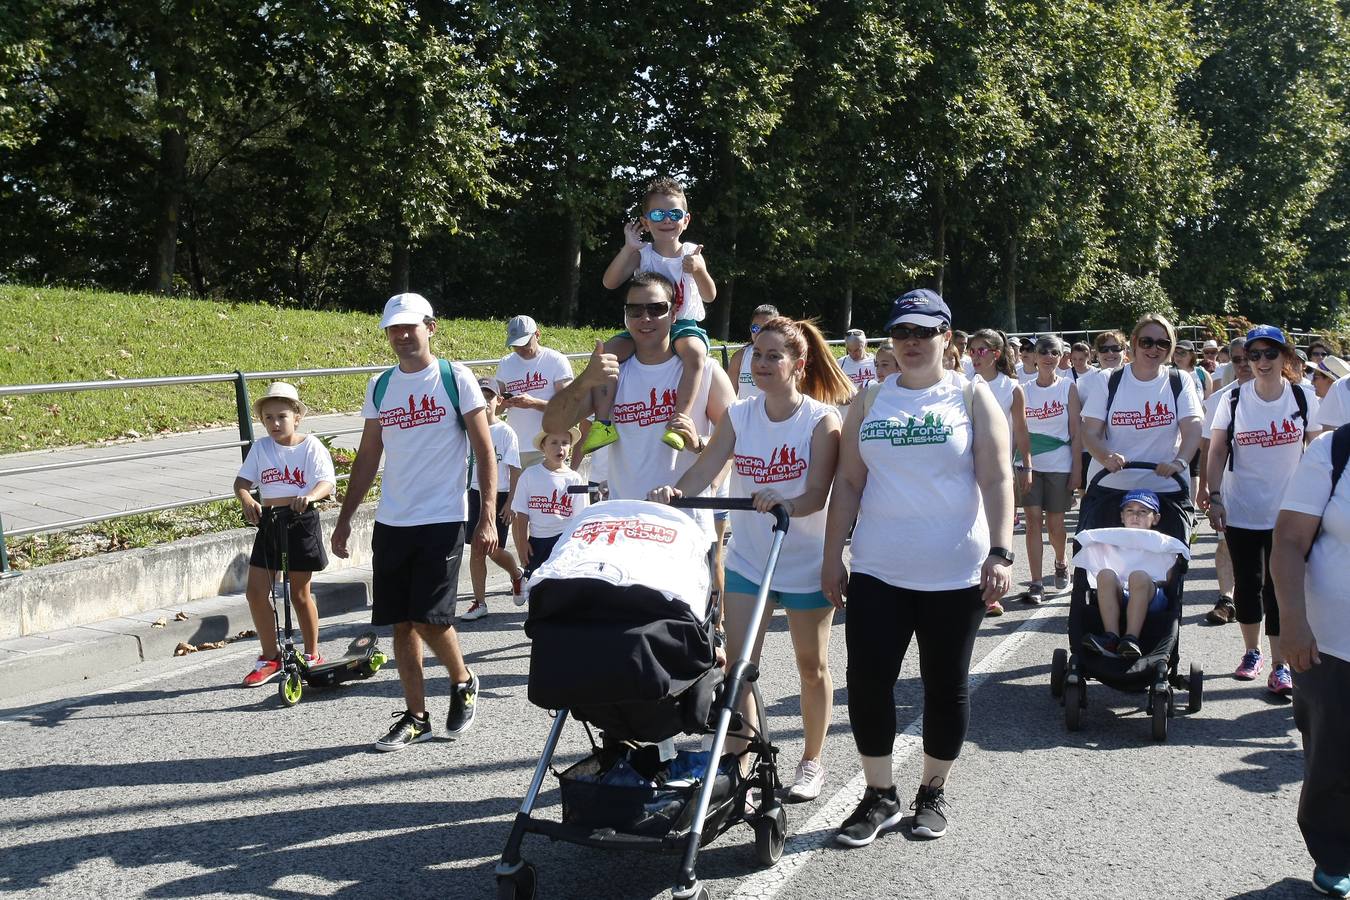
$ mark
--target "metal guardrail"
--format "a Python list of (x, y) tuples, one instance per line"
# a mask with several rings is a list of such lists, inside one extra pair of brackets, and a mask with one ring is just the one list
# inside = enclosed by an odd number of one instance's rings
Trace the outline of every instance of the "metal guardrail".
[[(0, 396), (138, 389), (188, 385), (233, 383), (239, 435), (239, 440), (197, 446), (129, 453), (116, 456), (19, 467), (0, 471), (0, 478), (26, 474), (189, 454), (238, 447), (245, 459), (253, 442), (251, 405), (248, 392), (248, 381), (368, 374), (378, 373), (388, 368), (388, 364), (330, 368), (222, 373), (0, 386)], [(96, 516), (84, 517), (41, 526), (5, 531), (0, 516), (0, 577), (12, 574), (9, 563), (5, 539), (67, 529), (115, 519), (231, 499), (235, 496), (231, 493), (130, 509)], [(720, 357), (723, 368), (727, 368), (731, 356), (744, 345), (723, 343), (710, 349)], [(461, 360), (461, 364), (473, 368), (496, 366), (500, 358)], [(1082, 335), (1089, 341), (1094, 330), (1057, 331), (1061, 336)], [(320, 433), (323, 438), (359, 432), (359, 428)], [(590, 352), (564, 354), (569, 360), (588, 359)], [(1313, 333), (1288, 331), (1295, 339), (1314, 337)], [(886, 337), (867, 339), (868, 344), (878, 345), (886, 342)], [(830, 346), (842, 346), (846, 341), (838, 339), (826, 341)], [(1031, 336), (1035, 332), (1012, 332), (1010, 336)], [(1198, 330), (1198, 326), (1180, 326), (1185, 329)]]

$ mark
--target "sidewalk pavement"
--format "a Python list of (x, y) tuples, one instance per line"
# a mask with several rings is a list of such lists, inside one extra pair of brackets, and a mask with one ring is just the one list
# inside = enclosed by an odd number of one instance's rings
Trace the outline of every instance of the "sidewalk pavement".
[[(106, 445), (0, 455), (0, 520), (6, 533), (24, 529), (56, 530), (60, 523), (139, 508), (229, 494), (242, 459), (241, 448), (232, 447), (136, 460), (111, 462), (18, 475), (5, 475), (8, 470), (88, 459), (106, 460), (137, 453), (206, 446), (238, 441), (238, 428), (233, 426)], [(364, 421), (356, 414), (313, 415), (305, 420), (303, 430), (320, 435), (333, 435), (337, 447), (356, 448)]]

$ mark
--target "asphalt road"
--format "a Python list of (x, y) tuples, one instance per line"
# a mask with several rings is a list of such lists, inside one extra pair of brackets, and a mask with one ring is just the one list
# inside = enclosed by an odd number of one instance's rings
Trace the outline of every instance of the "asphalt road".
[[(522, 612), (498, 595), (492, 616), (461, 626), (461, 640), (482, 683), (479, 717), (469, 734), (380, 755), (370, 745), (402, 707), (393, 664), (377, 677), (326, 693), (309, 691), (298, 707), (281, 709), (273, 686), (249, 690), (237, 686), (255, 651), (246, 646), (157, 662), (68, 689), (23, 696), (0, 709), (0, 891), (36, 896), (495, 897), (492, 871), (551, 720), (524, 697), (529, 659)], [(976, 647), (970, 736), (950, 783), (951, 829), (942, 841), (919, 842), (897, 831), (860, 850), (837, 848), (831, 836), (861, 790), (844, 701), (843, 617), (837, 617), (831, 649), (837, 706), (824, 760), (830, 778), (819, 801), (789, 808), (791, 840), (777, 868), (758, 870), (750, 830), (737, 827), (703, 851), (698, 870), (717, 898), (1036, 897), (1278, 898), (1311, 896), (1309, 862), (1295, 823), (1302, 755), (1289, 704), (1268, 700), (1263, 682), (1245, 685), (1228, 677), (1242, 649), (1236, 627), (1197, 624), (1214, 601), (1211, 536), (1204, 535), (1188, 582), (1182, 670), (1195, 660), (1209, 673), (1202, 712), (1171, 719), (1167, 744), (1152, 743), (1141, 699), (1092, 684), (1082, 732), (1069, 734), (1047, 687), (1051, 652), (1064, 643), (1067, 595), (1039, 609), (1010, 604), (1007, 616), (986, 622)], [(678, 863), (675, 857), (590, 850), (530, 836), (524, 854), (539, 868), (541, 898), (668, 897)], [(780, 613), (767, 640), (762, 683), (787, 780), (800, 753), (801, 739), (788, 634)], [(895, 693), (903, 734), (897, 745), (897, 784), (909, 796), (918, 782), (920, 691), (913, 652)], [(449, 691), (443, 668), (428, 669), (433, 717), (441, 730)], [(588, 744), (581, 727), (568, 727), (559, 766), (580, 757)], [(362, 630), (357, 616), (325, 624), (331, 647)], [(556, 781), (549, 779), (542, 807), (556, 811)]]

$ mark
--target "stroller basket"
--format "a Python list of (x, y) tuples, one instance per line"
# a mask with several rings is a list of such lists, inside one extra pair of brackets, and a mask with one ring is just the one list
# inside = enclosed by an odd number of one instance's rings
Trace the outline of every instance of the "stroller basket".
[[(594, 753), (558, 774), (560, 784), (562, 821), (568, 825), (652, 838), (663, 838), (670, 834), (687, 831), (692, 823), (699, 782), (691, 780), (677, 784), (650, 786), (606, 783), (600, 780), (609, 769), (602, 753)], [(736, 771), (735, 765), (728, 766), (724, 760), (715, 780), (711, 803), (719, 804), (732, 795), (735, 786), (730, 773)]]

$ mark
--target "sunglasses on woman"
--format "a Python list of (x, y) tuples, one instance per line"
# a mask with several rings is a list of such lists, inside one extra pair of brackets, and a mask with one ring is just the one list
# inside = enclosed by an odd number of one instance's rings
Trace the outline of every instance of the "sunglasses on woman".
[(652, 222), (657, 223), (664, 221), (668, 219), (674, 222), (679, 222), (685, 217), (686, 212), (679, 208), (662, 209), (656, 208), (645, 213), (645, 218)]
[(624, 304), (625, 317), (636, 319), (641, 318), (645, 316), (654, 319), (660, 318), (668, 314), (670, 307), (670, 303), (648, 303), (644, 304)]
[(1117, 344), (1109, 344), (1098, 348), (1098, 353), (1116, 354), (1120, 354), (1123, 349), (1121, 345)]
[(947, 326), (932, 327), (898, 325), (890, 330), (891, 339), (902, 341), (913, 339), (928, 340), (944, 333), (948, 330)]
[(762, 330), (762, 326), (758, 324), (752, 324), (750, 327), (750, 333), (752, 337), (757, 335)]
[(987, 347), (968, 347), (968, 353), (973, 356), (985, 356), (996, 352), (993, 348)]
[(1267, 348), (1263, 349), (1248, 349), (1247, 356), (1249, 360), (1254, 361), (1261, 358), (1271, 361), (1278, 359), (1283, 355), (1283, 351), (1278, 348)]
[(1155, 338), (1148, 336), (1142, 336), (1137, 339), (1139, 347), (1146, 350), (1156, 347), (1165, 351), (1172, 350), (1173, 342), (1165, 338)]
[(1324, 350), (1311, 350), (1308, 355), (1312, 359), (1322, 359), (1329, 355), (1328, 351)]
[(1060, 350), (1046, 347), (1048, 348), (1038, 348), (1036, 352), (1040, 355), (1058, 357), (1062, 355), (1062, 351)]

